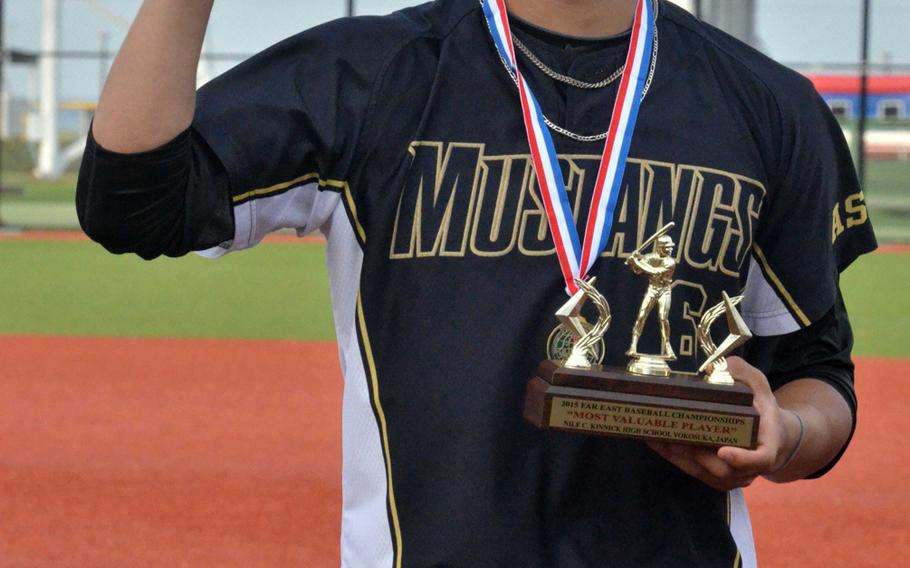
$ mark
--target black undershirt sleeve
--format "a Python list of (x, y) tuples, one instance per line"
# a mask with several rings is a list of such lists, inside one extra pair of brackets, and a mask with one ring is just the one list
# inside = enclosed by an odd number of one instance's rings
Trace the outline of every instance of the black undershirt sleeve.
[[(126, 155), (107, 151), (89, 137), (77, 186), (77, 209), (84, 232), (114, 253), (134, 252), (147, 260), (162, 255), (177, 256), (219, 245), (234, 238), (233, 199), (309, 176), (322, 180), (349, 180), (360, 161), (357, 155), (362, 133), (370, 121), (374, 88), (391, 60), (411, 39), (424, 36), (405, 15), (386, 18), (360, 18), (331, 22), (292, 36), (220, 75), (199, 90), (193, 125), (164, 146), (145, 153)], [(272, 230), (268, 220), (255, 219), (258, 228)], [(233, 244), (240, 249), (253, 244), (239, 239)]]
[(210, 248), (233, 238), (234, 225), (228, 177), (223, 165), (201, 136), (190, 128), (165, 145), (150, 151), (134, 154), (120, 154), (104, 149), (89, 135), (77, 183), (76, 206), (80, 223), (86, 234), (113, 253), (135, 253), (148, 261), (161, 255), (180, 256), (192, 251)]
[[(853, 343), (852, 331), (842, 297), (838, 289), (836, 303), (829, 311), (810, 326), (785, 335), (768, 337), (755, 337), (746, 344), (743, 355), (745, 359), (765, 373), (773, 391), (797, 379), (812, 378), (824, 381), (838, 391), (845, 398), (853, 417), (852, 439), (856, 424), (857, 401), (854, 386), (854, 366), (850, 355)], [(839, 460), (849, 444), (849, 439), (839, 453), (825, 466), (808, 477), (817, 478), (828, 472)]]

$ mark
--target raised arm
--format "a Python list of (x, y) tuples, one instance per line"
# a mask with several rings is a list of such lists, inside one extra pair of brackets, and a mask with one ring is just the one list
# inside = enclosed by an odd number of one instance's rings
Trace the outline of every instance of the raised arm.
[(303, 233), (316, 229), (325, 221), (324, 216), (312, 215), (323, 180), (349, 180), (359, 159), (355, 154), (368, 121), (368, 108), (380, 76), (391, 59), (422, 30), (403, 19), (364, 18), (331, 22), (286, 38), (217, 77), (195, 93), (196, 66), (214, 0), (145, 0), (117, 58), (101, 98), (82, 163), (76, 195), (76, 206), (83, 231), (113, 253), (135, 253), (147, 260), (161, 255), (178, 256), (191, 251), (211, 250), (213, 254), (253, 246), (270, 231), (288, 227)]
[(196, 95), (196, 72), (207, 24), (215, 0), (145, 0), (112, 67), (99, 102), (93, 125), (93, 137), (104, 149), (122, 153), (137, 153), (156, 148), (173, 139), (190, 126), (194, 114)]
[(178, 256), (190, 251), (208, 248), (231, 239), (233, 232), (228, 179), (223, 164), (198, 134), (190, 129), (196, 108), (196, 70), (208, 19), (215, 0), (145, 0), (113, 65), (101, 97), (83, 157), (76, 194), (76, 207), (83, 230), (113, 253), (133, 252), (148, 259), (161, 255)]

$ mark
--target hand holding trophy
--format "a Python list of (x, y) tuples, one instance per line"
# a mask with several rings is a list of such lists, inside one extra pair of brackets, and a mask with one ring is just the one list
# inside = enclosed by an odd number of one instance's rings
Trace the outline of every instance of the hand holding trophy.
[[(610, 305), (594, 286), (596, 279), (574, 280), (579, 290), (555, 313), (561, 324), (549, 335), (548, 359), (539, 365), (536, 376), (528, 384), (524, 413), (526, 419), (544, 429), (701, 445), (710, 447), (731, 446), (755, 448), (760, 415), (752, 408), (752, 392), (745, 386), (735, 383), (727, 371), (724, 357), (750, 338), (751, 334), (735, 307), (742, 297), (731, 298), (724, 293), (722, 301), (705, 312), (698, 328), (698, 341), (707, 358), (698, 373), (709, 370), (706, 376), (672, 371), (667, 362), (675, 360), (668, 318), (671, 299), (672, 279), (676, 264), (672, 256), (674, 243), (667, 234), (674, 224), (669, 222), (625, 260), (635, 273), (647, 275), (649, 284), (638, 311), (627, 353), (631, 359), (625, 368), (601, 366), (605, 349), (603, 338), (611, 322)], [(638, 342), (649, 316), (656, 308), (661, 338), (660, 354), (643, 354), (638, 352)], [(710, 327), (722, 313), (726, 315), (730, 333), (720, 346), (715, 346), (710, 335)], [(581, 314), (581, 308), (589, 300), (598, 308), (598, 321), (591, 325)], [(655, 251), (645, 254), (641, 252), (653, 243)]]

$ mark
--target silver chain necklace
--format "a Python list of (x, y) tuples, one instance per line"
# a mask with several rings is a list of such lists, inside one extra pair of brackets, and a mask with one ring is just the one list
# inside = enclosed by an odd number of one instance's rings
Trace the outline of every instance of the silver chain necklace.
[[(653, 45), (648, 75), (641, 96), (643, 101), (649, 90), (655, 71), (659, 46), (658, 37), (658, 29), (656, 23), (659, 13), (659, 2), (655, 0), (651, 0), (653, 8), (654, 17), (654, 32)], [(593, 135), (581, 135), (560, 126), (551, 121), (546, 115), (541, 112), (544, 122), (552, 131), (574, 140), (581, 142), (593, 142), (605, 140), (609, 135), (609, 130), (599, 134)], [(506, 71), (518, 87), (518, 78), (502, 55), (497, 49), (496, 51)], [(489, 30), (491, 34), (494, 32)]]
[(625, 69), (625, 64), (622, 65), (609, 76), (601, 81), (593, 83), (585, 82), (563, 74), (559, 73), (546, 65), (522, 42), (512, 33), (512, 39), (515, 46), (539, 69), (545, 74), (553, 79), (577, 88), (584, 89), (597, 89), (605, 87), (612, 83), (621, 77)]

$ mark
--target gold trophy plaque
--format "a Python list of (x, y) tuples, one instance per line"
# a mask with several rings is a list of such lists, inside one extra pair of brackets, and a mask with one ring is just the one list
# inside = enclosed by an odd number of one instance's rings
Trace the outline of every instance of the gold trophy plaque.
[[(524, 417), (542, 429), (719, 447), (732, 446), (752, 449), (756, 447), (759, 417), (752, 405), (753, 394), (746, 386), (734, 382), (726, 368), (725, 356), (749, 339), (751, 334), (735, 307), (742, 297), (729, 298), (725, 293), (721, 302), (705, 311), (698, 326), (697, 341), (707, 357), (698, 374), (673, 372), (668, 364), (674, 360), (668, 319), (675, 261), (672, 257), (674, 243), (666, 233), (673, 227), (671, 222), (646, 241), (625, 261), (634, 272), (648, 276), (649, 285), (639, 308), (628, 350), (629, 362), (625, 368), (600, 365), (605, 349), (602, 337), (610, 325), (611, 315), (608, 302), (594, 287), (595, 280), (575, 280), (579, 290), (556, 314), (560, 324), (549, 338), (548, 359), (542, 362), (527, 387)], [(638, 341), (650, 315), (655, 312), (662, 340), (660, 353), (646, 354), (638, 352)], [(710, 328), (721, 315), (725, 315), (730, 332), (719, 347), (711, 339)], [(589, 300), (597, 307), (598, 321), (591, 325), (581, 314), (581, 308)], [(655, 251), (645, 254), (641, 252), (653, 243)]]

